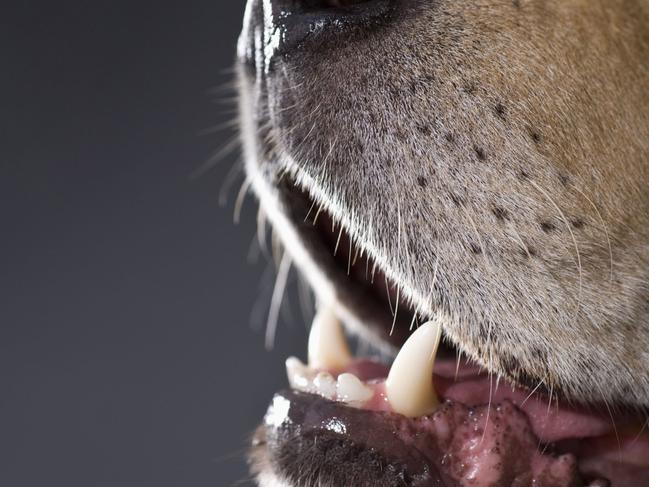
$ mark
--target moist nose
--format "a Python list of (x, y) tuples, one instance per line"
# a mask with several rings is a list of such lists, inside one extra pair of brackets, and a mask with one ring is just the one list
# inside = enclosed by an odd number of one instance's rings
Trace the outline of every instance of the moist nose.
[(274, 57), (290, 55), (301, 48), (307, 48), (315, 42), (327, 39), (336, 39), (328, 46), (333, 47), (340, 43), (344, 43), (351, 33), (367, 28), (387, 20), (396, 0), (249, 0), (246, 9), (243, 32), (239, 43), (239, 57), (251, 64), (258, 64), (263, 59), (267, 65)]

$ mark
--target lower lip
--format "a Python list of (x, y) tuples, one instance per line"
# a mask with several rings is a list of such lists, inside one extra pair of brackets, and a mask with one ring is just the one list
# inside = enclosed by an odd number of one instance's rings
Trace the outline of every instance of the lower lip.
[[(435, 387), (445, 401), (433, 415), (411, 420), (392, 412), (385, 395), (384, 380), (388, 370), (387, 366), (367, 360), (357, 360), (342, 371), (326, 370), (335, 377), (342, 372), (353, 373), (374, 391), (373, 397), (357, 409), (314, 396), (307, 398), (293, 392), (278, 400), (290, 409), (293, 400), (300, 411), (307, 402), (313, 408), (300, 426), (301, 435), (318, 423), (320, 429), (326, 429), (325, 435), (339, 435), (365, 448), (380, 448), (377, 438), (359, 429), (359, 424), (373, 428), (373, 435), (381, 437), (376, 429), (393, 430), (396, 442), (405, 450), (415, 448), (419, 453), (424, 452), (434, 471), (443, 477), (449, 475), (462, 485), (482, 486), (491, 485), (504, 475), (502, 469), (494, 469), (494, 464), (503, 465), (510, 469), (519, 464), (517, 454), (526, 458), (520, 474), (526, 473), (540, 480), (551, 470), (557, 481), (554, 485), (583, 485), (574, 483), (580, 467), (589, 473), (600, 473), (603, 464), (611, 464), (624, 473), (635, 469), (634, 483), (621, 485), (642, 485), (649, 472), (649, 435), (638, 435), (642, 425), (630, 420), (624, 426), (621, 420), (615, 428), (607, 416), (552, 403), (550, 408), (546, 397), (533, 395), (524, 390), (501, 382), (498, 386), (492, 384), (487, 374), (479, 368), (463, 362), (458, 367), (455, 360), (439, 358), (436, 362)], [(278, 415), (277, 408), (271, 407), (266, 428), (287, 427), (283, 422), (290, 416), (288, 409)], [(565, 452), (560, 456), (547, 455), (537, 447), (550, 444), (555, 452)], [(394, 445), (383, 445), (386, 457), (396, 456)], [(409, 454), (405, 453), (394, 461), (408, 461)], [(463, 478), (453, 478), (458, 468), (462, 471)], [(637, 484), (639, 474), (644, 479)]]

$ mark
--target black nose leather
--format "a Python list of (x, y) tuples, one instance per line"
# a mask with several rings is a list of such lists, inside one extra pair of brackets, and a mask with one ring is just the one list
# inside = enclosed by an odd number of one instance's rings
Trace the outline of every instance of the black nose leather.
[(344, 39), (345, 34), (355, 29), (361, 29), (386, 20), (396, 0), (249, 0), (246, 9), (243, 30), (239, 46), (239, 55), (246, 62), (257, 65), (263, 60), (268, 65), (275, 56), (285, 56), (318, 40), (340, 36)]

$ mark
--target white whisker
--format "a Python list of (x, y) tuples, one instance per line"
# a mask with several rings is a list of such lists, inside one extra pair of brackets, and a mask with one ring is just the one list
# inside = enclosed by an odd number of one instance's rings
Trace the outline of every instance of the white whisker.
[(274, 288), (271, 301), (266, 328), (265, 346), (267, 350), (272, 350), (274, 346), (280, 310), (285, 290), (292, 261), (288, 253), (289, 252), (285, 252), (281, 260)]
[(267, 230), (266, 223), (267, 221), (265, 213), (260, 205), (257, 214), (257, 239), (261, 250), (264, 255), (269, 256), (268, 248), (266, 240)]
[(242, 184), (237, 196), (235, 203), (233, 216), (234, 222), (237, 226), (240, 222), (241, 212), (245, 197), (248, 193), (251, 185), (251, 181), (247, 177)]
[(410, 324), (409, 331), (412, 331), (414, 327), (415, 323), (417, 320), (417, 313), (416, 311), (413, 315), (413, 317)]
[(581, 255), (579, 250), (579, 246), (573, 231), (572, 230), (570, 223), (563, 212), (546, 191), (533, 181), (530, 180), (529, 183), (545, 196), (558, 212), (560, 216), (567, 228), (571, 236), (575, 248), (577, 261), (577, 265), (579, 277), (579, 285), (577, 301), (577, 312), (578, 314), (581, 303), (583, 278), (583, 272), (581, 260)]
[(334, 252), (334, 256), (338, 255), (337, 254), (340, 243), (344, 228), (341, 222), (340, 227), (340, 229), (335, 247)]
[(390, 288), (388, 280), (387, 275), (384, 276), (386, 291), (390, 311), (393, 316), (396, 314), (392, 305), (390, 293)]
[(608, 247), (610, 262), (610, 281), (612, 282), (614, 278), (614, 260), (612, 246), (607, 224), (598, 208), (590, 198), (588, 198), (586, 194), (578, 188), (574, 187), (574, 189), (584, 197), (589, 203), (593, 208), (597, 214), (602, 226), (604, 232), (606, 237)]
[(353, 248), (352, 243), (353, 241), (351, 237), (349, 239), (349, 249), (348, 256), (347, 275), (349, 276), (351, 271), (352, 261), (352, 252)]
[(316, 214), (313, 221), (313, 225), (314, 227), (317, 223), (318, 218), (323, 210), (324, 209), (324, 205), (320, 205)]
[(392, 326), (390, 332), (390, 336), (392, 336), (394, 332), (395, 327), (398, 313), (399, 302), (400, 296), (400, 289), (397, 285), (397, 291), (395, 309), (394, 313)]
[(304, 222), (305, 222), (308, 220), (310, 215), (314, 208), (316, 204), (316, 200), (314, 199), (311, 206), (308, 211), (306, 217), (305, 215)]
[(544, 383), (544, 381), (542, 378), (537, 385), (528, 395), (522, 402), (520, 406), (523, 407), (526, 403), (536, 392)]

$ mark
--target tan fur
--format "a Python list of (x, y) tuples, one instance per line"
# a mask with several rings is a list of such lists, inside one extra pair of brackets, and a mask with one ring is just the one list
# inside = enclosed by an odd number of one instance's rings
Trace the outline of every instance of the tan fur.
[(649, 3), (645, 0), (590, 0), (448, 1), (410, 2), (398, 20), (362, 34), (353, 32), (345, 42), (326, 44), (279, 62), (264, 83), (242, 76), (245, 104), (242, 114), (248, 173), (267, 205), (273, 204), (274, 182), (286, 170), (324, 205), (402, 288), (402, 292), (423, 315), (445, 314), (449, 321), (445, 333), (457, 346), (493, 371), (508, 378), (542, 380), (547, 390), (560, 391), (569, 399), (645, 408), (649, 407)]

